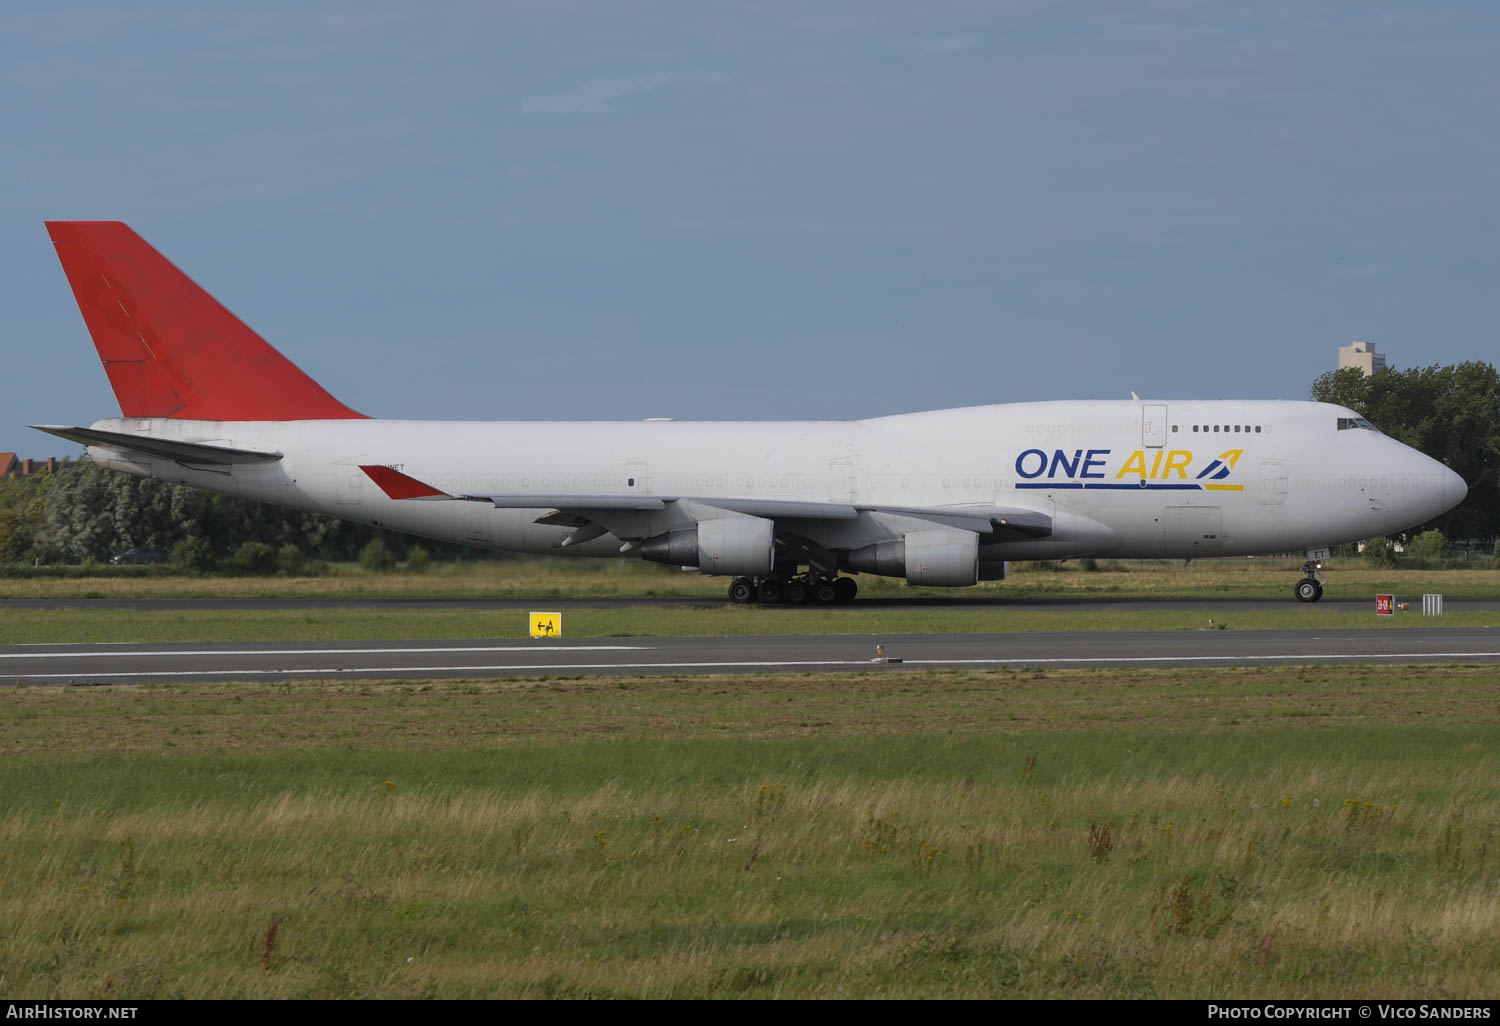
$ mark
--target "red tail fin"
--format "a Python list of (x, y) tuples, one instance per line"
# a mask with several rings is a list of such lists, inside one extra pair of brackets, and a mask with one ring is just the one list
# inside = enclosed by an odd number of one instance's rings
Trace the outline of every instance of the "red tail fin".
[(122, 222), (47, 222), (47, 227), (124, 416), (214, 420), (350, 419), (364, 416), (343, 405), (233, 315)]

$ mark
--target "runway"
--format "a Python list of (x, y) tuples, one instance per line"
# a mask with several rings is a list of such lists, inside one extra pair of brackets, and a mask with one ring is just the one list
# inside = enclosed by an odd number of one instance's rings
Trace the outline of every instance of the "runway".
[[(181, 610), (334, 609), (557, 610), (636, 607), (721, 608), (735, 605), (726, 598), (679, 596), (634, 596), (630, 597), (432, 598), (360, 598), (338, 597), (302, 598), (202, 598), (156, 599), (110, 598), (0, 599), (0, 607), (42, 610), (72, 608), (95, 610), (172, 611)], [(1020, 596), (991, 594), (909, 598), (859, 598), (849, 604), (795, 606), (813, 616), (824, 610), (895, 609), (1094, 610), (1209, 610), (1229, 613), (1250, 610), (1277, 610), (1297, 606), (1288, 587), (1286, 596), (1277, 598), (1211, 597)], [(1374, 613), (1374, 594), (1357, 597), (1324, 596), (1317, 608)], [(1500, 596), (1479, 598), (1445, 597), (1447, 612), (1500, 611)], [(1421, 594), (1397, 594), (1397, 601), (1421, 603)]]
[(432, 642), (37, 645), (0, 648), (0, 683), (49, 686), (242, 680), (495, 678), (549, 675), (656, 675), (763, 672), (844, 672), (894, 669), (975, 669), (1008, 667), (1103, 668), (1259, 666), (1357, 664), (1385, 666), (1419, 663), (1500, 663), (1500, 628), (1413, 628), (1300, 631), (1042, 632), (1005, 634), (683, 637), (525, 641), (513, 640)]

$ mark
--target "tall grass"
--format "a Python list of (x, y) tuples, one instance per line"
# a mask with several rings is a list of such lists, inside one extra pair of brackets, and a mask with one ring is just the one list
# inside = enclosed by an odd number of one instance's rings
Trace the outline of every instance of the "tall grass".
[[(1211, 773), (1177, 772), (1169, 759), (1146, 775), (1065, 773), (1018, 781), (1015, 744), (960, 744), (974, 773), (893, 779), (804, 768), (819, 755), (807, 742), (764, 742), (731, 780), (620, 779), (593, 762), (599, 753), (532, 750), (526, 761), (573, 784), (516, 788), (496, 766), (482, 785), (405, 785), (417, 759), (392, 759), (385, 778), (350, 772), (337, 788), (303, 788), (288, 776), (263, 797), (172, 800), (132, 813), (74, 801), (0, 818), (5, 848), (0, 983), (7, 993), (85, 996), (668, 996), (801, 995), (936, 996), (1487, 995), (1496, 984), (1499, 812), (1493, 767), (1445, 765), (1416, 777), (1332, 766), (1304, 745), (1275, 748), (1290, 764), (1246, 777), (1238, 759)], [(1076, 751), (1110, 745), (1098, 734), (1054, 738), (1052, 756), (1067, 767)], [(1114, 830), (1111, 858), (1092, 857), (1089, 824), (1104, 821)], [(679, 744), (657, 746), (655, 759), (674, 763)]]
[(1500, 769), (1494, 668), (1431, 668), (1397, 676), (1370, 670), (872, 675), (833, 683), (809, 676), (597, 681), (9, 690), (0, 723), (0, 992), (66, 997), (861, 996), (1485, 997), (1500, 984)]

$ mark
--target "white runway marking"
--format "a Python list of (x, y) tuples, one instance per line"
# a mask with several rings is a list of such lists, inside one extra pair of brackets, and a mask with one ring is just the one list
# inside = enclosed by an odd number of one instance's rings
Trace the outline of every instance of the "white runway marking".
[(1225, 654), (1193, 656), (1087, 657), (1053, 657), (988, 659), (938, 659), (916, 658), (904, 660), (906, 664), (938, 665), (995, 664), (1128, 664), (1172, 662), (1308, 660), (1356, 660), (1500, 658), (1500, 651), (1485, 652), (1369, 653), (1285, 654)]
[(648, 669), (729, 668), (741, 667), (762, 668), (823, 666), (830, 667), (845, 666), (850, 667), (871, 666), (868, 660), (838, 660), (832, 661), (749, 662), (745, 661), (715, 662), (636, 663), (514, 664), (455, 666), (355, 667), (200, 670), (184, 671), (137, 671), (121, 672), (0, 675), (0, 679), (49, 679), (86, 677), (90, 679), (112, 678), (245, 675), (250, 676), (312, 674), (362, 675), (377, 674), (441, 672), (485, 672), (498, 671)]
[[(819, 667), (865, 668), (891, 666), (886, 661), (846, 660), (723, 661), (686, 662), (500, 664), (449, 666), (319, 667), (292, 669), (241, 669), (0, 675), (0, 679), (34, 680), (86, 678), (90, 680), (185, 677), (241, 677), (319, 675), (339, 676), (422, 673), (473, 673), (584, 670), (614, 670), (765, 669)], [(1220, 655), (1214, 656), (993, 658), (985, 659), (911, 659), (895, 665), (912, 666), (954, 665), (1128, 665), (1146, 663), (1195, 663), (1231, 660), (1256, 661), (1319, 660), (1411, 660), (1500, 658), (1500, 651), (1391, 653), (1383, 654), (1357, 653), (1298, 655)]]
[(122, 658), (287, 655), (357, 655), (454, 653), (568, 651), (576, 652), (595, 651), (636, 651), (649, 650), (649, 646), (603, 645), (584, 646), (532, 645), (508, 646), (389, 648), (214, 650), (171, 650), (149, 651), (118, 650), (110, 651), (42, 652), (0, 652), (0, 659), (85, 658), (118, 657)]

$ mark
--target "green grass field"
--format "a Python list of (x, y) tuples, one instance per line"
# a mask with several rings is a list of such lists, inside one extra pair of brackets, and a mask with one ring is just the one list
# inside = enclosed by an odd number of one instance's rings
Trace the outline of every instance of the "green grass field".
[[(371, 574), (351, 565), (336, 565), (330, 575), (318, 577), (186, 577), (163, 574), (142, 577), (0, 578), (0, 601), (9, 598), (219, 598), (227, 597), (308, 598), (561, 597), (565, 598), (663, 596), (723, 601), (729, 580), (633, 560), (556, 559), (517, 560), (436, 565), (426, 574)], [(1008, 581), (985, 582), (971, 589), (921, 589), (908, 587), (904, 581), (860, 575), (858, 581), (863, 596), (879, 598), (934, 597), (1047, 597), (1051, 596), (1148, 597), (1234, 596), (1290, 599), (1301, 561), (1294, 559), (1227, 559), (1199, 561), (1189, 565), (1163, 561), (1101, 562), (1099, 572), (1086, 572), (1074, 562), (1048, 568), (1016, 563)], [(1500, 570), (1464, 570), (1370, 569), (1357, 560), (1331, 560), (1327, 565), (1329, 596), (1372, 596), (1379, 591), (1418, 596), (1437, 591), (1451, 597), (1500, 596)]]
[[(880, 996), (1485, 997), (1500, 986), (1500, 702), (1500, 667), (1429, 667), (1077, 672), (1049, 671), (43, 688), (4, 688), (0, 714), (0, 993), (50, 997)], [(870, 596), (1224, 598), (1185, 610), (1019, 609), (1007, 603), (896, 609), (725, 607), (722, 581), (641, 564), (551, 562), (466, 565), (420, 576), (0, 580), (0, 636), (5, 642), (343, 640), (521, 637), (525, 611), (424, 608), (123, 611), (7, 608), (3, 597), (680, 597), (682, 606), (568, 609), (565, 635), (880, 633), (1078, 629), (1308, 628), (1491, 624), (1495, 613), (1376, 616), (1290, 602), (1295, 562), (1245, 561), (1082, 571), (1024, 568), (1010, 580), (959, 593), (860, 578)], [(1329, 595), (1500, 594), (1500, 573), (1385, 571), (1333, 567)], [(1286, 608), (1235, 612), (1234, 598), (1285, 596)]]
[[(1380, 619), (1373, 614), (1373, 594), (1390, 591), (1419, 607), (1421, 593), (1433, 590), (1455, 598), (1500, 595), (1500, 571), (1373, 571), (1356, 564), (1330, 567), (1329, 597), (1351, 595), (1371, 599), (1368, 611), (1353, 611), (1290, 600), (1295, 562), (1242, 560), (1191, 564), (1140, 563), (1096, 572), (1023, 566), (1009, 580), (967, 589), (915, 589), (897, 581), (861, 576), (862, 595), (873, 598), (963, 599), (958, 603), (935, 602), (924, 608), (885, 608), (863, 603), (834, 607), (736, 607), (725, 604), (723, 580), (640, 563), (555, 560), (456, 565), (428, 575), (372, 575), (352, 570), (327, 578), (157, 578), (0, 580), (0, 637), (9, 644), (70, 642), (279, 641), (508, 638), (526, 635), (526, 611), (420, 607), (137, 611), (73, 609), (41, 610), (7, 607), (3, 598), (389, 598), (409, 600), (532, 596), (542, 609), (550, 599), (666, 597), (682, 599), (682, 606), (569, 608), (564, 619), (565, 637), (690, 635), (951, 633), (1066, 630), (1199, 630), (1210, 626), (1238, 629), (1315, 629), (1425, 625), (1482, 626), (1497, 622), (1494, 612), (1450, 612), (1439, 622), (1408, 612)], [(1011, 599), (1056, 598), (1185, 598), (1204, 600), (1194, 609), (1018, 608)], [(1285, 598), (1284, 606), (1248, 611), (1235, 609), (1235, 599), (1260, 597)]]
[[(1289, 602), (1285, 608), (1240, 611), (1226, 598), (1223, 608), (1111, 610), (983, 608), (737, 607), (723, 605), (568, 609), (563, 616), (563, 637), (605, 637), (796, 635), (1011, 632), (1070, 630), (1201, 630), (1213, 624), (1228, 630), (1366, 628), (1382, 630), (1416, 626), (1500, 626), (1500, 611), (1447, 612), (1442, 618), (1422, 617), (1420, 609), (1378, 618), (1373, 610), (1358, 612)], [(17, 609), (0, 605), (0, 636), (9, 644), (140, 642), (436, 640), (520, 638), (528, 634), (528, 617), (525, 609), (322, 608), (316, 609), (175, 610)]]
[(392, 682), (4, 689), (0, 724), (0, 993), (71, 998), (429, 996), (1489, 997), (1500, 987), (1500, 667), (1329, 668), (1164, 672), (973, 672), (414, 683)]

